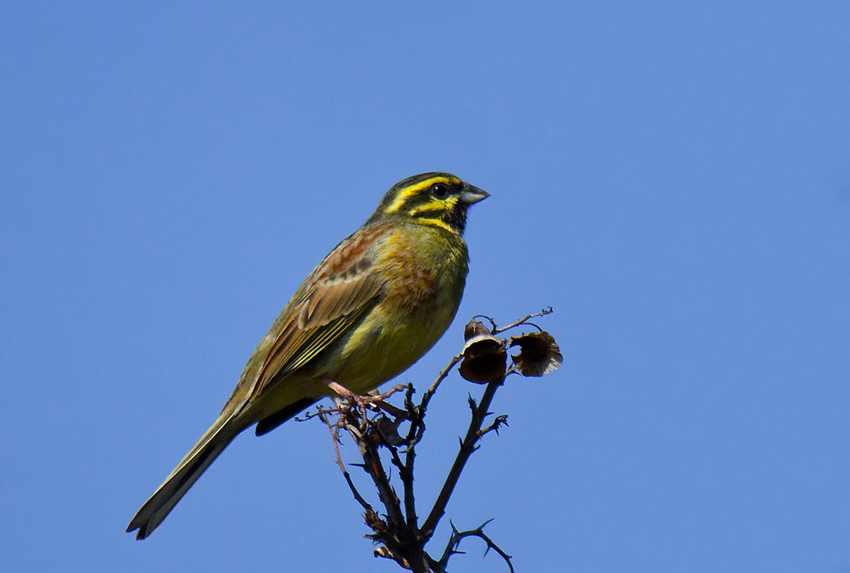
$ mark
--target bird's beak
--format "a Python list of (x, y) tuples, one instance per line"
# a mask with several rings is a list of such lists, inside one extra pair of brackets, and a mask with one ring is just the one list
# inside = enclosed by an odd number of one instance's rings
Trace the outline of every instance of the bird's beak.
[(460, 200), (469, 205), (476, 203), (490, 196), (490, 194), (478, 188), (468, 184), (466, 184), (465, 188), (460, 194)]

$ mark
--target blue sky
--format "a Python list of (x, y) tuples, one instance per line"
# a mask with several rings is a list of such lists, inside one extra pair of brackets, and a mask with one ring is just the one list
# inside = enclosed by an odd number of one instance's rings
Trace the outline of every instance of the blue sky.
[[(539, 2), (193, 3), (54, 3), (5, 1), (0, 9), (0, 251), (1, 555), (10, 571), (396, 571), (395, 564), (374, 559), (358, 509), (338, 472), (326, 430), (318, 424), (288, 424), (260, 440), (247, 433), (235, 441), (148, 541), (137, 542), (123, 530), (132, 515), (215, 418), (251, 352), (298, 284), (328, 250), (367, 218), (388, 186), (409, 175), (434, 169), (452, 172), (493, 194), (471, 211), (467, 235), (473, 264), (456, 323), (433, 351), (398, 379), (425, 386), (460, 347), (462, 326), (472, 314), (487, 313), (504, 324), (550, 304), (556, 313), (541, 322), (562, 344), (564, 366), (544, 379), (514, 379), (497, 395), (493, 410), (509, 415), (510, 426), (475, 453), (446, 515), (461, 529), (495, 518), (487, 530), (514, 557), (517, 571), (850, 571), (850, 3)], [(467, 421), (466, 393), (481, 391), (454, 375), (434, 402), (417, 473), (421, 508), (432, 498)], [(504, 565), (471, 540), (453, 571), (500, 571)], [(432, 549), (441, 548), (448, 533), (443, 527)]]

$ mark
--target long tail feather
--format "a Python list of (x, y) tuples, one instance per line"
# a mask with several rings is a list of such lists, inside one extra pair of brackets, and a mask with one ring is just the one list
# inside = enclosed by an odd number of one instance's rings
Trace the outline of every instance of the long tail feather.
[(127, 528), (127, 533), (138, 529), (137, 540), (145, 539), (155, 530), (202, 474), (240, 432), (243, 428), (235, 429), (231, 423), (233, 415), (223, 417), (210, 428), (151, 497), (146, 501), (133, 518)]

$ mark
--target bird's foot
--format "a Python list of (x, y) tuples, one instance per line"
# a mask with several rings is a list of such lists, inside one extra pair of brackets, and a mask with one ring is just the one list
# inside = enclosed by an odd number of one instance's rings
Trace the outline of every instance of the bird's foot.
[(365, 413), (366, 408), (376, 408), (384, 411), (397, 419), (407, 419), (407, 412), (384, 401), (395, 393), (404, 390), (405, 386), (396, 386), (384, 393), (380, 393), (375, 390), (366, 395), (357, 394), (334, 381), (327, 379), (325, 381), (326, 385), (340, 397), (348, 401), (354, 406)]
[[(342, 414), (344, 408), (358, 417), (356, 428), (347, 422), (352, 420), (345, 415), (340, 415), (340, 423), (360, 440), (370, 426), (380, 442), (390, 446), (398, 446), (405, 443), (405, 439), (399, 435), (398, 428), (401, 423), (408, 419), (408, 412), (388, 403), (384, 400), (396, 392), (405, 390), (404, 386), (396, 386), (384, 393), (374, 390), (367, 395), (362, 395), (355, 393), (336, 382), (326, 379), (325, 384), (338, 395), (333, 398)], [(393, 419), (383, 414), (374, 420), (370, 420), (367, 416), (367, 409), (379, 410), (388, 413)]]

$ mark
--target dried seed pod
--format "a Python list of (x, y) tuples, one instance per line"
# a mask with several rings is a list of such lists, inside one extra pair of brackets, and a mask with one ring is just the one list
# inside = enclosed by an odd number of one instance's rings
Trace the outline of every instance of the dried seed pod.
[(398, 446), (404, 444), (405, 440), (398, 434), (398, 423), (393, 421), (389, 417), (381, 415), (375, 422), (376, 429), (384, 443), (393, 446)]
[(465, 337), (467, 341), (464, 348), (463, 357), (459, 370), (462, 377), (471, 382), (482, 384), (501, 378), (505, 372), (507, 357), (504, 341), (492, 336), (489, 331), (482, 323), (472, 320), (465, 328)]
[(539, 377), (551, 373), (561, 365), (563, 357), (555, 340), (548, 332), (542, 331), (518, 336), (512, 336), (509, 343), (509, 347), (520, 346), (520, 353), (511, 357), (517, 371), (524, 376)]
[(489, 329), (485, 325), (479, 321), (472, 319), (464, 328), (464, 340), (468, 342), (471, 339), (476, 336), (483, 335), (490, 335), (491, 333)]

